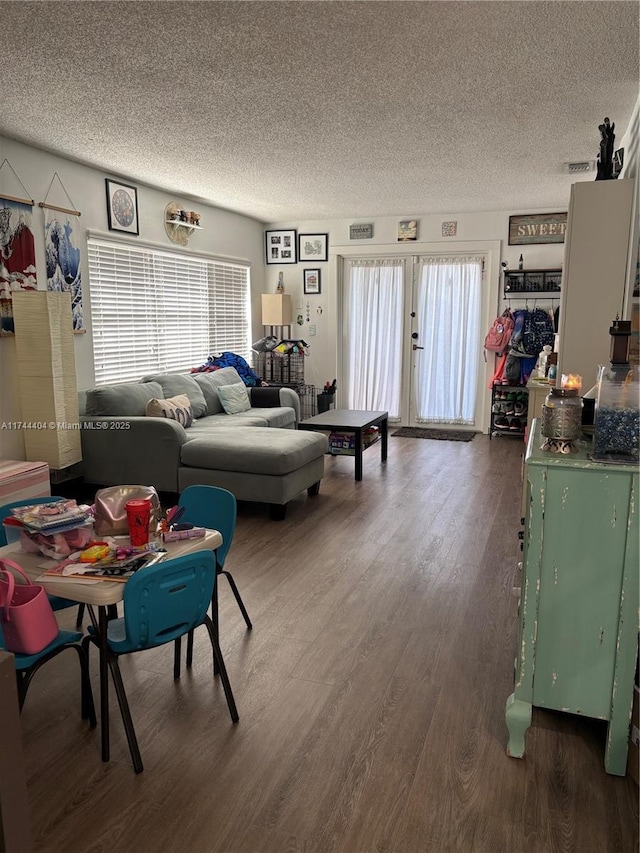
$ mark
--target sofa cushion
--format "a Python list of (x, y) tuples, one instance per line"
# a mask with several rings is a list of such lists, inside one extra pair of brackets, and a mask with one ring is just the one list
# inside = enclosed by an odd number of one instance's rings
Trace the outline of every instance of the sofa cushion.
[(251, 407), (250, 401), (246, 386), (242, 383), (227, 385), (221, 385), (218, 389), (218, 394), (222, 405), (227, 415), (239, 414), (248, 411)]
[(197, 373), (192, 375), (194, 379), (198, 384), (202, 391), (205, 399), (207, 410), (206, 415), (210, 416), (219, 414), (224, 412), (224, 411), (217, 392), (218, 384), (213, 379), (213, 373)]
[(234, 367), (227, 367), (215, 371), (195, 373), (190, 375), (197, 383), (203, 392), (206, 402), (208, 415), (221, 414), (224, 410), (218, 394), (218, 387), (241, 383), (242, 379)]
[(270, 425), (264, 417), (254, 417), (251, 410), (248, 412), (235, 415), (228, 415), (223, 412), (221, 414), (209, 416), (195, 420), (190, 430), (190, 437), (197, 437), (218, 432), (220, 428), (241, 427), (267, 427)]
[(155, 417), (163, 417), (172, 419), (178, 422), (186, 429), (190, 427), (193, 421), (193, 414), (189, 399), (187, 395), (179, 395), (172, 398), (162, 399), (152, 399), (147, 403), (145, 412), (146, 416)]
[(86, 415), (90, 417), (131, 417), (144, 416), (147, 402), (154, 398), (162, 398), (164, 395), (162, 387), (157, 382), (142, 382), (138, 383), (124, 383), (104, 386), (86, 390)]
[(259, 418), (263, 420), (265, 426), (287, 429), (295, 429), (296, 425), (295, 411), (291, 408), (286, 406), (281, 406), (270, 408), (260, 408), (252, 407), (248, 412), (242, 413), (241, 417), (248, 418)]
[(185, 443), (181, 450), (181, 464), (189, 467), (281, 476), (296, 470), (326, 453), (328, 442), (326, 436), (320, 433), (308, 431), (284, 430), (265, 427), (256, 427), (249, 430), (227, 429), (221, 428), (206, 437), (196, 438)]
[(166, 399), (181, 395), (185, 395), (189, 398), (194, 418), (201, 417), (207, 413), (207, 407), (203, 393), (199, 385), (190, 375), (178, 374), (156, 374), (143, 377), (142, 382), (156, 382), (162, 387), (163, 392), (162, 396)]

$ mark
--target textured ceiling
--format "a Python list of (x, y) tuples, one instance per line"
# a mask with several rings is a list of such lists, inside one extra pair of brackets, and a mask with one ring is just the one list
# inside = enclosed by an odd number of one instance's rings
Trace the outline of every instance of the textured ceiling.
[(566, 207), (569, 184), (577, 179), (562, 172), (565, 161), (595, 160), (599, 142), (598, 125), (606, 115), (616, 122), (617, 144), (627, 127), (638, 93), (638, 2), (455, 2), (430, 2), (0, 2), (3, 37), (3, 64), (0, 134), (70, 157), (115, 175), (272, 222), (315, 219)]

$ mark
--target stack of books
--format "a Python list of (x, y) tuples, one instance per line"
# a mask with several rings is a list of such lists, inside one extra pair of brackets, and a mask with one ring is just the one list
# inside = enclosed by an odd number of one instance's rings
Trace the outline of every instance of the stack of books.
[(12, 514), (24, 527), (28, 532), (44, 534), (44, 535), (64, 532), (85, 524), (90, 518), (89, 508), (85, 505), (78, 505), (74, 499), (59, 499), (44, 503), (12, 508)]

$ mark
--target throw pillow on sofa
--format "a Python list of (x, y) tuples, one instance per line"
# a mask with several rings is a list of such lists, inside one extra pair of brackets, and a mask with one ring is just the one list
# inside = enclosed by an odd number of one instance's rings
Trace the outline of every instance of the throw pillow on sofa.
[(249, 410), (251, 407), (247, 387), (242, 383), (227, 385), (218, 387), (218, 393), (220, 401), (224, 409), (227, 414), (238, 414)]
[(189, 399), (186, 395), (180, 395), (172, 398), (164, 399), (152, 399), (147, 403), (145, 414), (150, 417), (163, 417), (175, 420), (182, 425), (185, 429), (191, 426), (193, 419), (193, 413)]
[(156, 382), (162, 387), (162, 396), (166, 399), (170, 399), (180, 395), (186, 395), (190, 402), (192, 413), (194, 418), (199, 418), (207, 414), (207, 407), (205, 399), (200, 386), (195, 382), (191, 376), (182, 374), (153, 374), (143, 378), (141, 382)]

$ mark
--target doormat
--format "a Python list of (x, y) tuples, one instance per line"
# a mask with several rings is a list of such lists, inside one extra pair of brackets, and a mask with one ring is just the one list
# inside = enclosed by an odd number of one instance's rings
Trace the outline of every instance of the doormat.
[(417, 438), (437, 440), (470, 442), (473, 439), (476, 433), (471, 431), (460, 431), (407, 427), (400, 428), (391, 433), (392, 436)]

